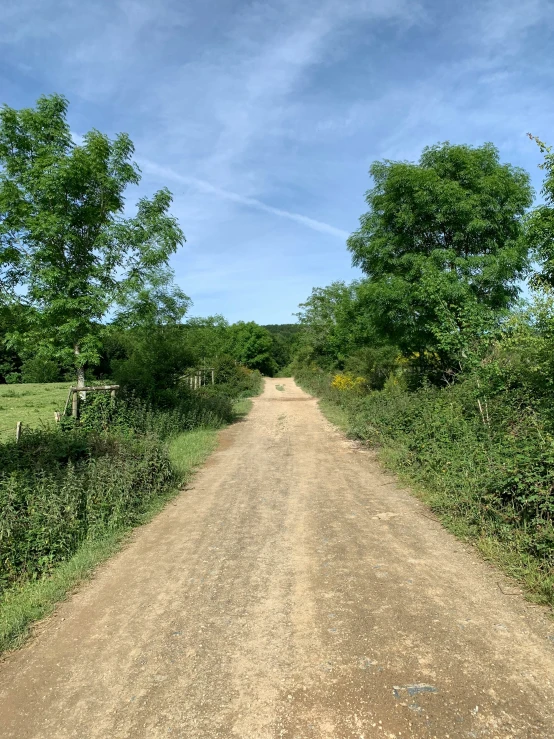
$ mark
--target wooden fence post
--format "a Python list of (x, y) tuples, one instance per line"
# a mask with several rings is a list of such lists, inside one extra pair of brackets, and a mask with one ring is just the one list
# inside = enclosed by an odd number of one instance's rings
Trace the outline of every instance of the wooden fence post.
[(72, 416), (76, 419), (78, 419), (79, 411), (79, 392), (78, 392), (74, 390), (73, 392), (72, 401)]
[(19, 442), (21, 434), (22, 426), (22, 422), (18, 421), (16, 425), (16, 442)]

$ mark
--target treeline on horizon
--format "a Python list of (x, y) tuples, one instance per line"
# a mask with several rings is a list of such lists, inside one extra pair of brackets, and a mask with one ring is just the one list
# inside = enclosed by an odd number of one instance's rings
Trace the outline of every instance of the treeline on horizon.
[[(290, 365), (293, 359), (300, 328), (299, 324), (289, 324), (262, 326), (252, 321), (229, 324), (223, 316), (218, 315), (205, 318), (192, 318), (179, 322), (125, 326), (116, 320), (99, 327), (97, 338), (97, 361), (86, 367), (84, 375), (86, 382), (112, 381), (146, 397), (153, 388), (175, 384), (184, 375), (196, 369), (219, 366), (232, 361), (268, 376), (274, 376)], [(36, 350), (32, 343), (21, 340), (17, 347), (10, 343), (10, 337), (16, 331), (21, 338), (26, 336), (26, 326), (31, 323), (29, 315), (34, 309), (22, 304), (12, 304), (0, 313), (0, 384), (43, 383), (66, 381), (74, 384), (76, 376), (74, 358), (69, 354)]]

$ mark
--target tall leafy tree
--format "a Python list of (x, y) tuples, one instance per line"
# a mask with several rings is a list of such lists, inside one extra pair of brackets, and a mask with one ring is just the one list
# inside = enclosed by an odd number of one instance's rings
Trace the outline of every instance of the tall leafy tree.
[(98, 336), (101, 322), (113, 304), (132, 290), (136, 294), (156, 271), (165, 268), (169, 257), (184, 240), (181, 228), (169, 212), (172, 196), (166, 188), (149, 197), (139, 199), (134, 217), (124, 217), (126, 187), (140, 183), (140, 170), (132, 160), (134, 147), (126, 133), (112, 139), (93, 129), (78, 144), (73, 141), (67, 119), (68, 102), (60, 95), (40, 97), (35, 108), (18, 110), (4, 106), (0, 113), (0, 279), (4, 300), (9, 300), (10, 292), (23, 284), (25, 301), (36, 309), (26, 335), (27, 339), (63, 361), (72, 356), (80, 386), (84, 383), (84, 365), (98, 360)]
[(362, 268), (368, 278), (363, 287), (363, 302), (379, 335), (399, 346), (405, 353), (438, 354), (443, 362), (451, 363), (462, 356), (475, 335), (488, 331), (493, 323), (515, 300), (519, 292), (518, 281), (528, 269), (528, 246), (524, 237), (523, 217), (533, 198), (528, 174), (521, 169), (500, 162), (498, 150), (491, 144), (475, 147), (445, 143), (424, 149), (418, 163), (388, 161), (376, 162), (369, 169), (375, 185), (365, 195), (370, 210), (360, 218), (360, 228), (347, 240), (354, 264)]
[(535, 208), (530, 215), (528, 231), (531, 245), (534, 251), (534, 255), (541, 268), (533, 277), (533, 281), (537, 287), (554, 286), (554, 149), (533, 135), (528, 134), (530, 138), (536, 142), (544, 156), (544, 161), (538, 166), (546, 172), (541, 193), (544, 198), (544, 202)]
[(237, 361), (252, 369), (256, 369), (265, 374), (270, 376), (278, 369), (272, 355), (273, 343), (272, 337), (268, 330), (253, 322), (240, 322), (230, 325), (227, 335), (227, 352)]
[(286, 367), (292, 362), (299, 340), (302, 327), (298, 324), (271, 324), (262, 327), (270, 332), (273, 341), (272, 354), (279, 369)]
[(207, 364), (211, 365), (216, 358), (228, 350), (228, 339), (229, 323), (221, 314), (204, 318), (200, 317), (190, 317), (183, 326), (183, 338), (193, 357), (193, 364), (198, 366)]
[(180, 324), (192, 302), (179, 286), (174, 283), (174, 272), (164, 265), (150, 269), (128, 281), (128, 285), (122, 286), (114, 321), (116, 326), (129, 328), (142, 327), (148, 329)]
[(304, 362), (314, 361), (327, 368), (342, 367), (345, 360), (352, 351), (356, 341), (357, 316), (356, 305), (356, 282), (349, 285), (341, 281), (337, 281), (324, 288), (314, 288), (306, 301), (299, 306), (300, 310), (297, 314), (302, 330), (299, 349), (299, 358)]

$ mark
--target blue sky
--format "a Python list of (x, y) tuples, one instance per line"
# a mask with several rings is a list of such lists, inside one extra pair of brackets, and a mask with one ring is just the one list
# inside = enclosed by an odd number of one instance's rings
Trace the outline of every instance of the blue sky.
[(178, 283), (194, 300), (193, 315), (223, 314), (231, 320), (255, 320), (261, 323), (290, 322), (299, 302), (307, 297), (313, 287), (356, 276), (344, 243), (364, 209), (363, 195), (370, 185), (367, 169), (374, 159), (416, 159), (424, 146), (446, 140), (477, 145), (491, 140), (500, 148), (502, 159), (526, 168), (540, 190), (539, 152), (525, 135), (528, 130), (554, 143), (554, 2), (550, 0), (482, 0), (418, 2), (403, 0), (268, 0), (259, 3), (240, 0), (2, 0), (0, 12), (0, 101), (15, 107), (31, 106), (41, 93), (61, 92), (69, 99), (71, 128), (80, 135), (93, 126), (111, 135), (124, 130), (131, 135), (144, 176), (137, 196), (167, 185), (175, 195), (174, 208), (188, 241), (173, 261)]

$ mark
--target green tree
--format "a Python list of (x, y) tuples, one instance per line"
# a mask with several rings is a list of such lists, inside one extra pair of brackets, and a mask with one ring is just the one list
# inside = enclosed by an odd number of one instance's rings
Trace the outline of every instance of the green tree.
[(262, 326), (270, 332), (273, 341), (272, 354), (279, 370), (281, 370), (289, 365), (293, 360), (298, 344), (300, 333), (302, 329), (299, 324), (271, 324), (271, 325)]
[(183, 340), (182, 326), (174, 324), (157, 325), (154, 331), (148, 324), (118, 332), (112, 339), (118, 339), (110, 363), (110, 373), (115, 381), (141, 397), (161, 401), (166, 391), (173, 389), (179, 378), (192, 363), (190, 354)]
[(199, 317), (189, 318), (183, 326), (183, 338), (192, 358), (193, 365), (197, 367), (205, 363), (212, 365), (215, 359), (227, 351), (229, 323), (221, 314), (205, 318)]
[(369, 279), (363, 285), (361, 299), (379, 336), (399, 346), (406, 355), (416, 352), (422, 357), (432, 354), (448, 365), (459, 363), (476, 337), (488, 333), (501, 314), (513, 304), (519, 292), (518, 281), (528, 269), (528, 246), (524, 236), (523, 217), (533, 198), (528, 174), (521, 169), (500, 163), (498, 150), (490, 143), (477, 148), (446, 143), (424, 149), (418, 163), (386, 161), (373, 163), (370, 170), (375, 186), (365, 194), (369, 211), (360, 218), (360, 228), (347, 240), (354, 264), (362, 268)]
[(25, 284), (25, 302), (36, 308), (25, 336), (12, 336), (14, 342), (26, 339), (63, 363), (71, 356), (81, 386), (84, 382), (84, 367), (89, 362), (97, 362), (102, 319), (118, 299), (128, 297), (130, 289), (136, 293), (155, 271), (166, 266), (169, 257), (184, 240), (176, 219), (168, 213), (172, 198), (168, 189), (159, 190), (151, 199), (140, 198), (134, 217), (124, 217), (126, 187), (140, 182), (140, 171), (132, 159), (135, 147), (125, 133), (112, 140), (97, 130), (91, 130), (78, 145), (73, 141), (67, 119), (67, 101), (60, 95), (40, 97), (35, 108), (18, 110), (5, 106), (0, 112), (0, 276), (5, 301), (16, 285)]
[(302, 330), (298, 352), (300, 361), (304, 363), (314, 362), (328, 369), (335, 368), (342, 368), (346, 359), (357, 345), (363, 342), (363, 331), (360, 324), (363, 318), (357, 310), (357, 283), (347, 284), (338, 280), (325, 288), (314, 288), (305, 303), (299, 305), (300, 310), (297, 314)]
[(12, 306), (0, 303), (0, 382), (6, 382), (6, 377), (10, 376), (13, 381), (20, 378), (19, 372), (21, 368), (22, 358), (10, 344), (8, 339), (8, 335), (15, 327), (24, 328), (26, 313), (24, 307), (14, 302)]
[(546, 172), (541, 192), (544, 198), (544, 203), (536, 207), (529, 216), (528, 231), (535, 258), (541, 267), (541, 271), (533, 275), (533, 281), (536, 286), (554, 286), (554, 149), (536, 137), (528, 134), (530, 138), (536, 142), (544, 156), (544, 161), (538, 166)]
[(276, 371), (277, 367), (272, 355), (273, 342), (271, 334), (264, 328), (254, 322), (238, 322), (229, 327), (227, 339), (227, 352), (237, 361), (251, 369), (257, 369), (263, 374), (271, 376)]
[(165, 265), (153, 268), (136, 278), (131, 279), (125, 287), (121, 289), (114, 323), (119, 326), (130, 328), (139, 326), (155, 328), (161, 326), (179, 324), (193, 301), (174, 283), (174, 272)]

